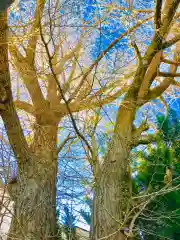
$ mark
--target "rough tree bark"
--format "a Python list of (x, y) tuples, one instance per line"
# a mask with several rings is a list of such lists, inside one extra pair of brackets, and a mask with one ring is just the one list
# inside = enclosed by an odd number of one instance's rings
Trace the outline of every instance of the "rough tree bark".
[(119, 120), (119, 125), (116, 126), (117, 129), (110, 144), (106, 155), (103, 164), (99, 170), (96, 175), (95, 181), (96, 181), (94, 205), (93, 210), (93, 235), (92, 239), (98, 239), (105, 238), (103, 239), (124, 240), (125, 238), (123, 228), (125, 226), (123, 222), (125, 219), (128, 212), (131, 207), (131, 176), (129, 159), (129, 155), (133, 144), (132, 137), (132, 132), (133, 128), (132, 124), (134, 117), (135, 110), (131, 109), (129, 104), (129, 108), (122, 106), (121, 110), (121, 114), (124, 113), (124, 117)]
[(42, 126), (38, 125), (35, 130), (35, 140), (31, 147), (33, 155), (30, 162), (24, 164), (23, 171), (19, 173), (18, 180), (15, 187), (13, 185), (15, 184), (9, 184), (8, 188), (14, 202), (15, 210), (12, 222), (10, 231), (8, 235), (8, 239), (31, 239), (35, 240), (40, 239), (55, 239), (56, 229), (56, 185), (57, 163), (56, 139), (57, 133), (57, 125), (49, 125)]

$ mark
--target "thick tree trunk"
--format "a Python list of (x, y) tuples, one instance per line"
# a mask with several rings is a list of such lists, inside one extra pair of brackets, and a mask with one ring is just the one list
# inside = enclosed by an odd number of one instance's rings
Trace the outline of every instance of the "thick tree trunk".
[(55, 239), (56, 231), (56, 182), (57, 162), (56, 141), (57, 131), (57, 127), (51, 126), (38, 126), (35, 130), (34, 142), (31, 148), (35, 156), (28, 165), (24, 167), (23, 172), (19, 172), (19, 175), (17, 183), (13, 183), (8, 185), (9, 191), (11, 196), (14, 201), (14, 214), (11, 225), (8, 237), (8, 240), (12, 239), (25, 240), (38, 240)]
[(9, 234), (8, 235), (8, 239), (31, 240), (56, 239), (54, 238), (55, 234), (56, 218), (55, 201), (56, 203), (54, 175), (51, 171), (47, 175), (43, 170), (38, 177), (34, 177), (24, 180), (19, 192), (17, 192), (18, 196), (13, 200), (15, 201), (14, 206), (14, 214), (11, 225)]
[(93, 214), (94, 216), (93, 223), (94, 227), (93, 232), (93, 239), (98, 239), (104, 237), (109, 240), (124, 240), (123, 228), (125, 227), (124, 221), (131, 206), (131, 176), (129, 167), (128, 156), (131, 150), (125, 145), (127, 144), (123, 141), (115, 139), (111, 149), (110, 149), (107, 156), (103, 167), (100, 174), (97, 176), (96, 180), (97, 184), (95, 190), (95, 194)]
[(96, 185), (94, 193), (93, 216), (92, 222), (93, 227), (92, 232), (92, 239), (95, 240), (101, 239), (112, 240), (122, 240), (127, 239), (124, 229), (128, 226), (128, 219), (127, 215), (132, 205), (131, 200), (131, 174), (130, 167), (129, 156), (132, 146), (132, 124), (134, 116), (134, 111), (130, 107), (126, 109), (122, 107), (121, 110), (121, 119), (119, 115), (118, 116), (120, 125), (116, 126), (113, 138), (109, 147), (103, 163), (99, 172), (96, 174), (95, 179)]

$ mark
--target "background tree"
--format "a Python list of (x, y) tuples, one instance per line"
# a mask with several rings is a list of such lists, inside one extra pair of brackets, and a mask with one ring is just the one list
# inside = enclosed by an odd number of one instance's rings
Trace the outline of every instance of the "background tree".
[(92, 205), (92, 199), (91, 199), (88, 197), (86, 197), (85, 202), (89, 207), (89, 211), (85, 210), (87, 211), (83, 210), (81, 210), (81, 215), (85, 221), (90, 227), (91, 223), (91, 219)]
[(75, 226), (76, 228), (75, 224), (76, 218), (73, 214), (68, 206), (65, 206), (64, 209), (65, 215), (63, 217), (63, 228), (66, 235), (67, 240), (68, 239), (75, 240), (77, 239), (76, 235)]
[[(157, 116), (157, 121), (160, 131), (158, 135), (158, 140), (155, 146), (151, 145), (148, 146), (147, 151), (142, 151), (135, 153), (137, 160), (135, 160), (136, 165), (133, 169), (137, 175), (133, 180), (134, 182), (134, 193), (141, 195), (143, 192), (150, 193), (157, 192), (167, 185), (170, 187), (164, 193), (157, 196), (146, 208), (142, 214), (137, 220), (135, 227), (141, 231), (145, 239), (158, 239), (162, 238), (173, 239), (179, 239), (179, 230), (180, 218), (179, 214), (180, 202), (180, 190), (171, 191), (171, 188), (177, 187), (180, 182), (179, 173), (180, 168), (179, 155), (180, 120), (179, 122), (177, 114), (173, 109), (170, 109), (167, 119), (163, 116)], [(168, 167), (170, 175), (166, 174)]]

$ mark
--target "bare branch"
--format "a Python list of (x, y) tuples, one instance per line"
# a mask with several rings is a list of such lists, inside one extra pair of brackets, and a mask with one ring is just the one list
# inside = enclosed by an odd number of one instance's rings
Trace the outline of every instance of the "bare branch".
[(149, 101), (157, 98), (158, 97), (170, 86), (172, 82), (172, 78), (166, 78), (166, 79), (162, 81), (164, 82), (159, 83), (161, 84), (149, 91), (148, 95), (144, 97), (146, 98), (143, 98), (147, 101)]
[(135, 49), (137, 56), (139, 60), (139, 65), (142, 61), (142, 57), (138, 47), (135, 41), (134, 41), (131, 43), (132, 45)]
[(165, 49), (170, 47), (176, 43), (180, 40), (180, 34), (177, 34), (175, 37), (170, 40), (163, 43), (162, 45), (162, 49)]
[(180, 77), (180, 73), (176, 73), (164, 72), (158, 72), (158, 75), (164, 77), (168, 77), (172, 78), (176, 77)]
[(180, 66), (180, 62), (178, 62), (176, 61), (163, 58), (162, 57), (161, 62), (169, 64), (171, 64), (175, 65)]
[(156, 0), (155, 14), (154, 19), (155, 28), (158, 29), (161, 27), (161, 14), (162, 4), (162, 0)]
[(144, 203), (140, 204), (142, 206), (139, 206), (139, 210), (140, 209), (133, 217), (131, 221), (129, 226), (129, 230), (128, 237), (134, 237), (133, 230), (135, 223), (136, 219), (139, 217), (146, 207), (151, 201), (153, 199), (152, 197), (149, 199)]
[[(144, 104), (144, 103), (149, 101), (158, 97), (172, 84), (174, 80), (173, 78), (177, 76), (178, 74), (177, 72), (176, 74), (177, 68), (179, 66), (172, 64), (170, 66), (170, 73), (159, 73), (160, 76), (164, 76), (165, 78), (160, 84), (151, 90), (149, 90), (147, 94), (144, 97), (140, 103), (140, 105)], [(174, 54), (174, 59), (172, 60), (178, 62), (180, 61), (179, 48), (178, 44), (176, 44), (176, 50)]]
[(32, 26), (30, 34), (30, 38), (28, 42), (28, 47), (27, 45), (26, 52), (27, 55), (26, 60), (27, 58), (30, 63), (33, 63), (34, 59), (36, 46), (38, 38), (39, 27), (39, 23), (41, 19), (44, 8), (45, 2), (47, 1), (43, 0), (37, 0), (36, 2), (36, 6), (35, 15), (34, 17), (35, 21), (33, 22), (33, 26)]
[(160, 62), (162, 51), (161, 51), (157, 53), (154, 57), (149, 65), (148, 69), (147, 70), (142, 83), (138, 94), (138, 101), (142, 101), (140, 100), (143, 99), (145, 95), (147, 95), (148, 92), (151, 85), (153, 81), (157, 75), (157, 71), (159, 67), (160, 63)]
[(62, 57), (58, 64), (52, 59), (52, 64), (55, 74), (57, 75), (61, 74), (64, 70), (64, 64), (70, 59), (72, 59), (75, 55), (76, 52), (77, 54), (80, 50), (82, 46), (82, 42), (83, 36), (82, 36), (77, 45)]
[(163, 123), (162, 122), (161, 127), (164, 123), (164, 122), (168, 117), (168, 105), (166, 101), (164, 99), (162, 95), (161, 97), (160, 95), (159, 100), (163, 105), (165, 109), (165, 117)]
[(64, 147), (69, 140), (72, 140), (76, 138), (77, 137), (73, 137), (69, 135), (64, 139), (64, 141), (58, 146), (57, 151), (58, 154)]
[(103, 52), (99, 54), (99, 55), (96, 59), (91, 65), (83, 76), (83, 79), (85, 79), (93, 69), (100, 61), (109, 51), (112, 48), (123, 38), (134, 31), (140, 26), (151, 19), (152, 17), (153, 16), (149, 17), (141, 21), (137, 21), (139, 22), (134, 26), (129, 29), (124, 33), (122, 34), (111, 43)]
[(21, 110), (23, 110), (28, 113), (32, 115), (34, 115), (35, 111), (34, 107), (30, 104), (26, 102), (18, 100), (16, 100), (15, 102), (14, 100), (15, 107)]
[(106, 97), (103, 99), (98, 98), (98, 95), (95, 94), (94, 96), (88, 98), (81, 102), (78, 102), (78, 101), (70, 103), (69, 105), (72, 112), (78, 112), (87, 109), (93, 109), (97, 107), (101, 107), (106, 104), (110, 103), (114, 101), (120, 96), (124, 93), (126, 92), (129, 87), (130, 86), (125, 86), (123, 87), (115, 93)]

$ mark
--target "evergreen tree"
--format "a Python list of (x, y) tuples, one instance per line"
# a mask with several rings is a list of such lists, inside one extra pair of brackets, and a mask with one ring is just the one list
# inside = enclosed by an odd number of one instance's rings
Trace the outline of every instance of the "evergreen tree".
[(180, 239), (180, 192), (179, 188), (175, 191), (171, 191), (167, 193), (171, 187), (177, 187), (180, 183), (180, 140), (180, 122), (178, 119), (177, 113), (172, 109), (170, 109), (167, 119), (163, 116), (157, 116), (157, 123), (159, 130), (159, 134), (156, 145), (150, 144), (145, 152), (138, 152), (138, 158), (134, 166), (134, 171), (136, 171), (136, 177), (134, 178), (133, 189), (135, 194), (140, 194), (145, 191), (150, 192), (157, 192), (167, 185), (167, 192), (158, 196), (151, 202), (143, 213), (139, 218), (137, 222), (137, 228), (141, 230), (145, 239), (157, 240), (160, 239), (174, 239), (172, 240)]
[(65, 207), (64, 205), (64, 216), (62, 217), (63, 229), (66, 236), (66, 239), (69, 240), (77, 240), (76, 231), (75, 232), (76, 224), (75, 226), (76, 221), (76, 217), (73, 214), (70, 208), (66, 205)]
[(91, 218), (92, 206), (92, 202), (91, 198), (87, 197), (86, 196), (85, 203), (89, 208), (89, 211), (81, 210), (80, 213), (82, 217), (86, 223), (86, 224), (90, 226), (91, 224)]

